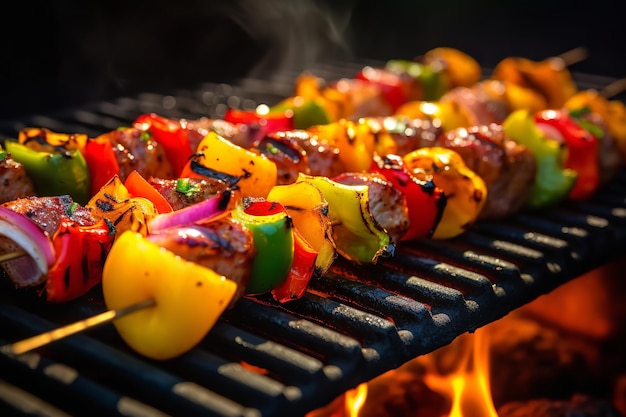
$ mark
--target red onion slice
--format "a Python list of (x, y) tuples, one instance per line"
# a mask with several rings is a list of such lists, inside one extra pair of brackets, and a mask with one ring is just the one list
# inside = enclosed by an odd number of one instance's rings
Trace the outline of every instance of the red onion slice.
[(163, 213), (156, 216), (148, 222), (148, 232), (152, 233), (171, 228), (206, 222), (226, 212), (231, 198), (232, 193), (229, 189), (225, 191), (205, 200), (187, 207), (168, 213)]
[(0, 206), (0, 253), (7, 253), (23, 249), (27, 255), (16, 259), (5, 262), (2, 266), (10, 277), (17, 287), (22, 287), (38, 285), (45, 280), (48, 270), (55, 263), (55, 252), (51, 241), (43, 230), (34, 222), (24, 215), (13, 211), (5, 207)]

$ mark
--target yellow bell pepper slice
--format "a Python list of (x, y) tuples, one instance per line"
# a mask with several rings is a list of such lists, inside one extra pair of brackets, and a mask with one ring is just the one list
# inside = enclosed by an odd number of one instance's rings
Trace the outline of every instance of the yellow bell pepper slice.
[(141, 309), (119, 318), (113, 322), (122, 339), (134, 350), (147, 357), (158, 360), (173, 358), (184, 353), (194, 347), (210, 330), (231, 301), (236, 291), (237, 284), (212, 270), (181, 258), (151, 242), (140, 234), (127, 231), (116, 240), (105, 262), (102, 283), (103, 295), (107, 308), (114, 310), (121, 309), (148, 300), (154, 300), (155, 306)]
[(336, 257), (336, 246), (332, 236), (333, 229), (328, 210), (329, 205), (319, 188), (307, 182), (297, 182), (286, 185), (278, 185), (272, 188), (268, 195), (268, 200), (281, 203), (291, 218), (294, 226), (318, 254), (315, 264), (315, 276), (322, 276), (329, 268)]
[(441, 66), (449, 81), (450, 88), (461, 86), (468, 87), (478, 82), (482, 76), (482, 69), (478, 61), (468, 54), (458, 49), (450, 47), (438, 47), (428, 51), (424, 56), (425, 62), (431, 66), (437, 65)]
[(341, 184), (323, 176), (311, 176), (301, 173), (296, 182), (306, 182), (318, 188), (328, 203), (328, 214), (333, 225), (333, 237), (337, 247), (337, 252), (347, 259), (360, 263), (376, 263), (382, 258), (391, 256), (395, 249), (393, 242), (388, 233), (376, 222), (369, 209), (368, 186), (353, 186)]
[(430, 120), (434, 126), (442, 128), (446, 132), (461, 127), (467, 127), (471, 126), (471, 116), (467, 110), (455, 102), (449, 101), (438, 102), (430, 101), (411, 101), (402, 105), (396, 110), (395, 115), (408, 117), (414, 119), (423, 119)]
[(339, 149), (339, 158), (348, 172), (363, 172), (368, 170), (372, 164), (374, 152), (376, 147), (376, 136), (371, 125), (367, 123), (362, 119), (357, 122), (345, 119), (342, 119), (336, 122), (324, 125), (313, 126), (307, 130), (321, 138), (330, 142)]
[(467, 167), (461, 156), (453, 150), (439, 147), (428, 147), (418, 149), (407, 154), (403, 158), (404, 162), (409, 170), (418, 178), (425, 181), (432, 180), (436, 186), (442, 189), (447, 198), (445, 208), (441, 219), (432, 237), (436, 239), (442, 239), (451, 238), (461, 234), (472, 224), (476, 221), (480, 212), (484, 206), (487, 198), (487, 189), (484, 180), (473, 171)]
[(155, 205), (148, 199), (141, 197), (133, 197), (117, 175), (115, 175), (100, 190), (97, 194), (93, 196), (85, 206), (96, 218), (103, 218), (111, 225), (115, 228), (116, 238), (120, 236), (125, 231), (129, 230), (140, 233), (145, 237), (148, 233), (147, 222), (158, 215), (158, 211)]
[(197, 162), (206, 168), (238, 178), (235, 185), (240, 189), (242, 197), (260, 197), (265, 198), (272, 187), (277, 184), (277, 169), (276, 164), (264, 155), (253, 152), (237, 145), (212, 131), (199, 142), (195, 157)]

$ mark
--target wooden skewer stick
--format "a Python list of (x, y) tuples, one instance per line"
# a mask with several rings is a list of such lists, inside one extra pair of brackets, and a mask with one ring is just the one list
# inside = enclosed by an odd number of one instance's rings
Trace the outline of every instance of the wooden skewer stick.
[(584, 60), (588, 57), (588, 52), (586, 48), (582, 47), (578, 47), (571, 50), (565, 52), (553, 58), (561, 60), (564, 66), (567, 67)]
[(18, 250), (16, 251), (10, 252), (0, 255), (0, 263), (6, 262), (23, 256), (27, 253), (23, 250)]
[(612, 82), (603, 88), (599, 93), (603, 97), (607, 99), (616, 96), (622, 92), (626, 91), (626, 78), (622, 78)]
[(37, 335), (17, 342), (0, 346), (0, 352), (9, 355), (19, 355), (30, 351), (66, 337), (95, 327), (112, 321), (116, 319), (145, 308), (153, 307), (157, 304), (154, 299), (148, 299), (117, 310), (109, 310), (99, 314)]

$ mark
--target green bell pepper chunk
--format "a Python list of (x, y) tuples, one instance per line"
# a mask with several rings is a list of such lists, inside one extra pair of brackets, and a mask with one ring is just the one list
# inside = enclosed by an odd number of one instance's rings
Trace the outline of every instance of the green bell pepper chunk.
[(577, 171), (565, 168), (566, 148), (557, 141), (547, 138), (536, 126), (532, 115), (527, 110), (517, 110), (509, 115), (503, 123), (503, 130), (513, 140), (527, 147), (535, 155), (537, 173), (526, 206), (531, 209), (539, 209), (551, 206), (560, 202), (565, 199), (577, 180)]
[(293, 123), (295, 129), (306, 129), (312, 126), (331, 123), (331, 119), (327, 111), (322, 105), (320, 101), (313, 99), (305, 99), (302, 97), (292, 97), (283, 100), (270, 108), (270, 113), (284, 113), (290, 110), (293, 114)]
[(386, 65), (386, 69), (398, 74), (405, 73), (419, 81), (423, 89), (423, 96), (422, 100), (427, 101), (435, 101), (440, 99), (449, 89), (449, 84), (443, 70), (437, 70), (428, 65), (425, 65), (418, 62), (406, 60), (389, 60)]
[(35, 185), (35, 190), (39, 196), (56, 196), (69, 194), (73, 200), (82, 205), (86, 204), (90, 197), (90, 176), (86, 161), (79, 150), (69, 150), (61, 152), (46, 152), (34, 150), (15, 141), (8, 140), (4, 142), (6, 149), (13, 159), (22, 164)]
[(254, 259), (250, 278), (245, 291), (248, 294), (260, 294), (268, 292), (277, 287), (284, 282), (291, 268), (294, 258), (294, 245), (293, 226), (291, 218), (281, 204), (260, 198), (243, 197), (232, 212), (232, 217), (252, 232), (254, 245), (257, 250), (257, 254)]

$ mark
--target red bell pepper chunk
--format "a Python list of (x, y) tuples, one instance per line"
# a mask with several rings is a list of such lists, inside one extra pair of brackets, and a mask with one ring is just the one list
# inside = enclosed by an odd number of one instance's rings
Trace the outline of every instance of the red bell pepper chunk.
[(46, 286), (46, 299), (51, 302), (64, 302), (73, 300), (85, 294), (91, 289), (100, 283), (102, 279), (102, 271), (105, 258), (113, 244), (114, 234), (105, 220), (101, 220), (90, 226), (81, 226), (68, 218), (64, 218), (52, 239), (56, 255), (56, 262), (48, 272)]
[(168, 213), (173, 211), (172, 207), (162, 194), (157, 191), (138, 171), (134, 170), (128, 176), (124, 184), (124, 185), (134, 197), (142, 197), (151, 201), (155, 206), (159, 213)]
[(578, 177), (568, 196), (572, 200), (583, 200), (589, 198), (598, 188), (600, 181), (599, 154), (598, 140), (594, 135), (580, 125), (567, 111), (557, 110), (544, 110), (535, 114), (535, 122), (538, 128), (544, 132), (550, 138), (558, 141), (567, 147), (567, 154), (565, 162), (565, 168), (573, 169), (578, 173)]
[(120, 171), (118, 162), (114, 152), (113, 147), (110, 141), (105, 139), (89, 138), (85, 145), (83, 154), (90, 176), (90, 196), (95, 195), (114, 175), (118, 175)]
[(400, 106), (408, 101), (410, 95), (409, 86), (407, 86), (400, 75), (387, 69), (368, 67), (366, 67), (357, 73), (355, 79), (366, 81), (378, 85), (385, 100), (391, 107), (392, 111), (397, 110)]
[(150, 132), (155, 141), (161, 145), (165, 151), (176, 176), (179, 176), (188, 159), (195, 151), (191, 147), (187, 131), (178, 120), (167, 118), (153, 113), (140, 115), (133, 123), (133, 127)]
[(269, 112), (266, 114), (259, 113), (255, 110), (245, 110), (228, 108), (224, 116), (224, 120), (234, 124), (242, 124), (247, 126), (250, 130), (250, 143), (255, 143), (270, 133), (281, 131), (287, 131), (294, 130), (293, 112), (289, 111), (281, 112)]
[(404, 241), (431, 237), (440, 221), (446, 204), (446, 197), (443, 191), (431, 181), (424, 181), (417, 178), (409, 171), (400, 156), (390, 154), (384, 157), (375, 154), (371, 168), (371, 172), (377, 172), (383, 175), (399, 190), (405, 195), (409, 215), (410, 227), (402, 237)]
[(271, 291), (271, 295), (277, 302), (282, 303), (301, 298), (305, 293), (311, 279), (315, 272), (316, 261), (318, 254), (304, 238), (294, 227), (294, 255), (291, 268), (284, 282), (280, 285)]

